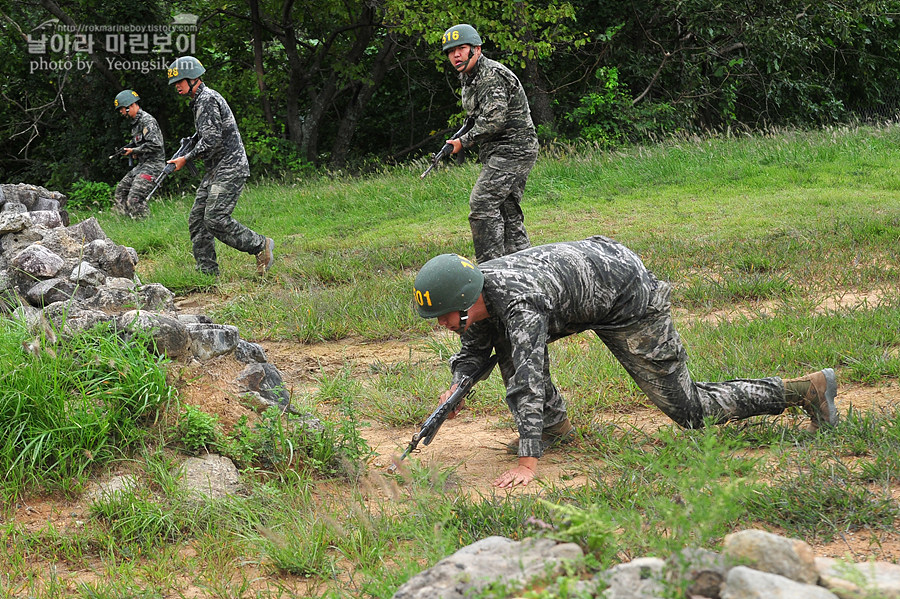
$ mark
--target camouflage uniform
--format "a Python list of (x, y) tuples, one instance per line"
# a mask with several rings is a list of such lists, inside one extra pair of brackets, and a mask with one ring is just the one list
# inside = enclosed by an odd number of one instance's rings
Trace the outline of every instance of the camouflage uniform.
[(630, 249), (608, 238), (597, 236), (582, 241), (550, 244), (536, 247), (478, 265), (485, 277), (483, 295), (490, 318), (472, 324), (462, 335), (462, 349), (450, 359), (454, 383), (475, 372), (495, 347), (507, 391), (506, 400), (520, 432), (519, 456), (538, 457), (542, 456), (541, 431), (566, 419), (565, 401), (551, 380), (547, 343), (589, 329), (595, 332), (651, 401), (679, 425), (689, 428), (701, 427), (706, 417), (717, 423), (763, 414), (780, 414), (787, 406), (782, 378), (775, 377), (751, 380), (741, 379), (717, 383), (694, 382), (688, 372), (686, 353), (670, 315), (670, 284), (656, 279)]
[(210, 274), (218, 274), (215, 246), (215, 238), (240, 251), (255, 255), (264, 249), (266, 238), (238, 222), (231, 216), (249, 173), (249, 163), (233, 113), (225, 100), (219, 93), (200, 83), (196, 94), (190, 105), (194, 114), (195, 126), (201, 139), (186, 158), (191, 159), (199, 158), (203, 160), (206, 172), (197, 190), (195, 200), (189, 216), (188, 224), (195, 260), (200, 271)]
[(166, 161), (162, 134), (156, 119), (140, 108), (132, 122), (131, 137), (133, 145), (132, 157), (138, 162), (119, 182), (114, 193), (114, 207), (117, 212), (136, 218), (142, 218), (149, 214), (146, 198), (152, 189), (157, 175), (163, 170)]
[(517, 77), (507, 67), (482, 55), (471, 71), (460, 75), (463, 107), (475, 121), (473, 128), (459, 138), (464, 149), (479, 143), (479, 157), (483, 166), (470, 197), (470, 223), (477, 262), (483, 262), (530, 247), (530, 242), (524, 226), (524, 218), (520, 205), (528, 175), (537, 160), (538, 142), (525, 92)]

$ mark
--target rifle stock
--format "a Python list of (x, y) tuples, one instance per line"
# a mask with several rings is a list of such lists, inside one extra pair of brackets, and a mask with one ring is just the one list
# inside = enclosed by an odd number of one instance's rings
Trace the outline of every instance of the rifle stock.
[[(434, 167), (444, 158), (452, 154), (453, 145), (445, 143), (440, 150), (433, 155), (432, 162), (430, 166), (420, 176), (420, 178), (425, 178)], [(469, 131), (474, 125), (475, 121), (473, 117), (467, 117), (462, 126), (450, 139), (452, 140), (460, 137)]]
[[(169, 160), (174, 160), (187, 154), (196, 146), (200, 139), (199, 133), (195, 133), (192, 137), (181, 138), (179, 148), (172, 156)], [(147, 202), (151, 198), (168, 176), (175, 171), (175, 165), (168, 161), (162, 172), (157, 176), (155, 185), (146, 198)], [(187, 160), (186, 166), (191, 174), (197, 176), (198, 172), (192, 160)]]
[(477, 383), (487, 378), (497, 363), (498, 357), (494, 353), (487, 361), (484, 366), (473, 375), (464, 379), (458, 384), (456, 389), (446, 401), (435, 409), (426, 421), (422, 425), (418, 433), (415, 433), (406, 449), (390, 470), (396, 470), (396, 465), (408, 456), (418, 446), (419, 442), (429, 445), (440, 428), (449, 415), (456, 410), (463, 399), (471, 395)]

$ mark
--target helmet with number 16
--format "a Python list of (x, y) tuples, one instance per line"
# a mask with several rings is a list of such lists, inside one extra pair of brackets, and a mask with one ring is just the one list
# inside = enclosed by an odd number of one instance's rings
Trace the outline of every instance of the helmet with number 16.
[(468, 24), (458, 24), (446, 30), (442, 37), (442, 49), (444, 53), (458, 46), (466, 44), (473, 47), (482, 46), (482, 39), (474, 27)]

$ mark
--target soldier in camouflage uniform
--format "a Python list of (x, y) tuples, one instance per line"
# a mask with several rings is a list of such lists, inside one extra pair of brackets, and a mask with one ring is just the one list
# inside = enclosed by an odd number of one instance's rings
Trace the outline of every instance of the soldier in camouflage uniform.
[(446, 141), (453, 146), (453, 154), (479, 143), (479, 157), (483, 166), (470, 197), (470, 222), (476, 259), (480, 263), (530, 247), (530, 242), (524, 226), (524, 217), (520, 205), (528, 176), (536, 161), (539, 148), (527, 98), (522, 85), (511, 70), (481, 53), (482, 39), (471, 25), (462, 24), (449, 28), (442, 37), (443, 50), (459, 75), (462, 86), (462, 104), (468, 115), (474, 118), (474, 126), (459, 138)]
[(206, 86), (200, 78), (206, 68), (193, 56), (185, 56), (175, 60), (168, 68), (168, 83), (174, 84), (179, 94), (190, 96), (195, 125), (200, 140), (188, 154), (171, 161), (179, 171), (190, 159), (201, 158), (207, 171), (197, 190), (194, 204), (190, 212), (188, 224), (197, 268), (204, 273), (217, 276), (219, 272), (215, 248), (216, 239), (240, 251), (256, 256), (257, 273), (262, 274), (268, 271), (274, 261), (274, 241), (246, 227), (231, 216), (249, 173), (249, 163), (233, 113), (224, 98), (217, 92)]
[[(588, 329), (595, 332), (650, 400), (681, 427), (696, 428), (707, 422), (720, 423), (765, 414), (779, 414), (792, 405), (801, 407), (811, 416), (811, 429), (838, 423), (834, 400), (838, 390), (833, 369), (829, 368), (788, 382), (777, 377), (732, 380), (718, 383), (693, 381), (687, 369), (687, 355), (670, 316), (670, 284), (656, 279), (633, 251), (610, 239), (598, 235), (582, 241), (557, 243), (534, 247), (478, 265), (452, 253), (433, 258), (420, 271), (415, 282), (415, 299), (420, 316), (438, 319), (438, 324), (461, 335), (462, 347), (450, 360), (454, 384), (478, 371), (495, 348), (506, 389), (506, 401), (518, 427), (518, 465), (492, 482), (502, 488), (528, 483), (534, 478), (538, 460), (549, 446), (573, 439), (576, 434), (567, 416), (564, 399), (551, 380), (547, 343)], [(449, 391), (440, 396), (443, 403), (449, 395)]]
[(149, 213), (146, 199), (153, 186), (155, 177), (163, 170), (165, 164), (164, 143), (162, 133), (155, 118), (139, 107), (139, 95), (134, 90), (123, 90), (114, 98), (114, 106), (124, 117), (131, 120), (131, 142), (123, 150), (125, 156), (137, 159), (137, 164), (119, 181), (114, 194), (114, 209), (117, 213), (137, 219), (146, 217)]

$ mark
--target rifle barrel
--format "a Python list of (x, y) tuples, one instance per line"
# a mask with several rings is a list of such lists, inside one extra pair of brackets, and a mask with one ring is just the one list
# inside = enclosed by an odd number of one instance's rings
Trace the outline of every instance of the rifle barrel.
[(421, 440), (425, 445), (429, 445), (445, 420), (454, 404), (460, 403), (463, 398), (468, 397), (474, 392), (475, 385), (488, 377), (498, 361), (498, 356), (493, 353), (483, 367), (468, 379), (463, 380), (447, 400), (436, 408), (421, 427), (419, 432), (415, 433), (402, 455), (388, 468), (388, 472), (396, 472), (398, 464), (406, 458), (418, 445)]

